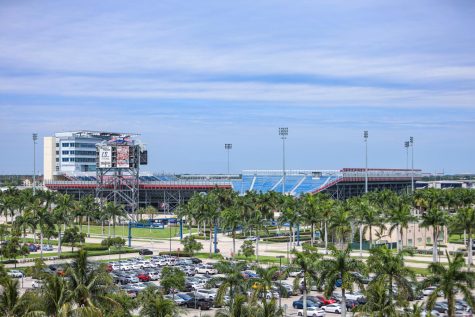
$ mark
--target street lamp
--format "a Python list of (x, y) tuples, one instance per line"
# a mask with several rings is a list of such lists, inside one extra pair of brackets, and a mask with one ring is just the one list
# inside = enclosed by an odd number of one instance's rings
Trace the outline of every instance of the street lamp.
[(411, 190), (413, 194), (414, 192), (414, 138), (411, 136), (409, 141), (411, 149)]
[(225, 144), (225, 149), (227, 152), (227, 173), (229, 176), (230, 172), (230, 151), (232, 148), (232, 144)]
[(282, 258), (284, 258), (284, 256), (283, 255), (279, 255), (275, 257), (279, 259), (279, 285), (280, 283), (279, 292), (279, 308), (281, 308), (281, 304), (282, 290)]
[(38, 138), (38, 134), (37, 133), (33, 133), (32, 136), (34, 149), (33, 160), (34, 165), (33, 176), (33, 195), (35, 195), (36, 187), (36, 142)]
[(283, 142), (283, 171), (282, 190), (282, 194), (285, 194), (285, 184), (286, 180), (285, 161), (285, 141), (288, 135), (288, 128), (286, 127), (281, 127), (278, 129), (279, 135), (279, 137), (280, 135)]

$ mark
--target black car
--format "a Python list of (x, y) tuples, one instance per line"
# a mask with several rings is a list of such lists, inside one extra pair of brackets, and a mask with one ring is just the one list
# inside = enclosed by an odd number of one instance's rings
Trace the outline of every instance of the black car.
[(153, 255), (153, 251), (152, 251), (149, 249), (140, 249), (139, 251), (139, 255)]
[(208, 310), (211, 308), (212, 304), (212, 302), (201, 298), (201, 299), (196, 298), (196, 299), (191, 300), (186, 302), (186, 307), (189, 308), (194, 308), (202, 310)]
[(193, 264), (201, 264), (202, 262), (202, 260), (198, 258), (193, 257), (189, 259), (191, 260)]

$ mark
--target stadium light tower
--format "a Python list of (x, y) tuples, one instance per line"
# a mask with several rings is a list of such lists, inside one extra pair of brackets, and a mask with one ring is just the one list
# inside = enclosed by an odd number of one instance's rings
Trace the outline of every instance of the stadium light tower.
[(35, 195), (36, 189), (36, 142), (38, 138), (38, 134), (37, 133), (33, 133), (32, 135), (34, 152), (33, 155), (33, 163), (34, 167), (33, 174), (33, 195)]
[(278, 131), (279, 131), (279, 135), (281, 138), (283, 142), (283, 173), (282, 190), (282, 194), (285, 194), (285, 184), (286, 180), (285, 161), (285, 141), (288, 135), (288, 128), (286, 127), (280, 127)]
[(408, 160), (409, 151), (408, 148), (409, 150), (409, 145), (410, 145), (409, 141), (405, 141), (404, 144), (404, 145), (406, 152), (406, 171), (408, 168), (408, 163), (409, 165)]
[(411, 147), (411, 190), (413, 194), (414, 192), (414, 139), (411, 135), (409, 142)]
[(230, 172), (230, 151), (232, 148), (232, 144), (225, 144), (225, 149), (227, 152), (227, 173), (229, 176)]
[(368, 191), (368, 141), (368, 132), (366, 129), (364, 132), (365, 151), (365, 193), (369, 192)]

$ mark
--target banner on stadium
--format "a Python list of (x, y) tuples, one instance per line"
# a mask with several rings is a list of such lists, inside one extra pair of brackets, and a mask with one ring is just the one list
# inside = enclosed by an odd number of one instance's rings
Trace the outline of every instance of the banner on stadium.
[(117, 168), (128, 168), (129, 166), (129, 146), (117, 146)]
[(99, 148), (99, 167), (102, 168), (108, 168), (112, 167), (112, 150), (111, 146), (103, 146)]

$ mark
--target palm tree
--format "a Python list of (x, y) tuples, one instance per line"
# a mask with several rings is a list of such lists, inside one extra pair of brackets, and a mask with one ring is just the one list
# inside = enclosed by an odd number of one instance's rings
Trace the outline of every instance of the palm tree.
[(93, 268), (89, 265), (87, 258), (87, 252), (81, 249), (78, 253), (77, 257), (68, 269), (66, 275), (70, 277), (69, 286), (74, 301), (78, 306), (91, 307), (95, 308), (100, 307), (101, 302), (112, 300), (107, 296), (114, 287), (111, 279), (103, 267)]
[(324, 195), (322, 201), (320, 205), (320, 213), (323, 220), (324, 228), (324, 234), (325, 254), (329, 253), (328, 252), (328, 225), (329, 221), (334, 213), (337, 205), (336, 201), (332, 199), (328, 196), (324, 194), (321, 195)]
[(470, 270), (471, 266), (473, 263), (473, 254), (472, 245), (473, 247), (472, 236), (473, 231), (475, 228), (475, 209), (472, 207), (463, 207), (458, 210), (455, 216), (451, 219), (455, 226), (465, 229), (463, 230), (468, 234), (469, 240), (467, 251), (468, 254), (467, 261), (468, 270)]
[(300, 215), (298, 211), (297, 204), (296, 200), (291, 196), (284, 196), (282, 201), (283, 206), (281, 211), (281, 215), (278, 219), (281, 225), (288, 224), (290, 232), (290, 245), (293, 246), (295, 242), (295, 233), (294, 228), (300, 221)]
[(32, 213), (32, 217), (31, 222), (32, 228), (36, 229), (38, 227), (40, 231), (40, 256), (43, 260), (43, 243), (44, 233), (47, 229), (47, 227), (53, 227), (53, 221), (51, 213), (48, 206), (48, 201), (44, 200), (43, 201), (39, 198), (37, 198), (32, 205), (29, 206), (29, 209)]
[(349, 210), (351, 208), (348, 202), (343, 202), (334, 205), (334, 210), (329, 221), (330, 223), (330, 229), (333, 229), (340, 243), (340, 248), (343, 248), (343, 244), (345, 240), (351, 232), (351, 225), (350, 220), (352, 216)]
[(364, 197), (358, 200), (355, 206), (352, 205), (356, 213), (356, 216), (360, 223), (363, 227), (363, 231), (369, 231), (369, 241), (370, 249), (372, 248), (373, 238), (373, 227), (377, 226), (381, 227), (383, 226), (382, 215), (380, 211), (374, 206), (368, 198)]
[[(115, 203), (111, 202), (107, 202), (104, 206), (103, 212), (106, 214), (109, 219), (112, 219), (113, 229), (113, 236), (114, 238), (116, 234), (115, 230), (116, 224), (116, 217), (122, 217), (126, 214), (124, 209), (122, 205), (116, 205)], [(110, 235), (110, 220), (109, 222), (109, 237)]]
[(312, 194), (304, 194), (298, 199), (302, 201), (301, 207), (302, 205), (302, 215), (306, 223), (310, 224), (311, 230), (311, 241), (310, 243), (313, 247), (315, 238), (315, 228), (316, 224), (322, 220), (321, 213), (321, 209), (320, 207), (322, 203), (321, 194), (314, 195)]
[(302, 252), (294, 251), (294, 257), (293, 262), (302, 272), (302, 276), (303, 306), (303, 316), (306, 317), (307, 315), (307, 295), (309, 282), (317, 281), (317, 273), (319, 262), (322, 256), (318, 253), (316, 248), (310, 246), (304, 245)]
[(236, 294), (240, 294), (244, 293), (247, 287), (246, 282), (243, 278), (242, 273), (245, 267), (245, 262), (235, 262), (221, 261), (216, 264), (216, 269), (223, 275), (218, 277), (214, 277), (210, 282), (212, 284), (220, 284), (216, 298), (217, 303), (221, 304), (225, 295), (229, 293), (231, 304)]
[(164, 298), (162, 293), (158, 292), (152, 288), (148, 288), (141, 292), (138, 299), (139, 303), (141, 303), (141, 307), (139, 315), (146, 317), (180, 317), (180, 311), (173, 301), (168, 299)]
[(397, 238), (397, 244), (398, 250), (402, 250), (403, 246), (403, 229), (407, 229), (410, 223), (417, 219), (411, 213), (411, 207), (409, 197), (410, 196), (402, 195), (400, 196), (395, 196), (395, 199), (392, 201), (389, 213), (389, 220), (391, 224), (390, 231), (389, 231), (391, 235), (394, 230), (397, 230), (398, 237)]
[(246, 296), (241, 294), (237, 294), (227, 307), (220, 309), (216, 312), (215, 317), (249, 317), (253, 316), (252, 312), (253, 308), (250, 307), (246, 301), (247, 300)]
[(330, 297), (336, 287), (335, 285), (338, 280), (342, 281), (341, 289), (342, 293), (341, 306), (341, 313), (342, 317), (346, 317), (346, 296), (345, 294), (346, 290), (352, 290), (355, 283), (357, 283), (360, 288), (363, 288), (361, 282), (356, 275), (351, 273), (357, 272), (360, 273), (365, 271), (364, 263), (360, 260), (351, 258), (351, 248), (349, 247), (344, 250), (339, 250), (332, 246), (330, 249), (330, 258), (326, 258), (321, 261), (320, 268), (321, 274), (319, 282), (325, 289), (325, 296)]
[(355, 316), (370, 316), (375, 317), (400, 316), (397, 311), (395, 303), (388, 294), (386, 284), (383, 280), (375, 280), (369, 284), (365, 292), (366, 298), (366, 303), (363, 305), (358, 305), (355, 309)]
[(460, 291), (464, 299), (473, 310), (475, 307), (475, 302), (471, 293), (475, 286), (475, 273), (464, 270), (464, 264), (463, 254), (458, 253), (452, 258), (446, 251), (446, 255), (448, 260), (448, 267), (436, 262), (430, 264), (428, 268), (431, 275), (422, 282), (421, 287), (432, 285), (436, 286), (435, 290), (428, 298), (427, 304), (428, 310), (431, 310), (435, 303), (439, 292), (442, 292), (448, 303), (448, 317), (455, 317), (455, 303), (457, 291)]
[(65, 226), (65, 224), (69, 223), (72, 218), (72, 213), (74, 206), (74, 202), (69, 194), (60, 194), (56, 196), (56, 205), (53, 211), (53, 218), (54, 222), (58, 225), (58, 256), (62, 255), (61, 254), (61, 245), (62, 247), (61, 240), (62, 226)]
[(42, 302), (44, 306), (45, 313), (49, 316), (59, 317), (63, 315), (68, 312), (71, 308), (72, 297), (72, 293), (69, 289), (67, 280), (55, 274), (51, 275), (48, 275), (43, 286), (40, 291), (40, 297)]
[(386, 246), (381, 247), (370, 250), (370, 255), (367, 261), (369, 271), (375, 273), (375, 277), (373, 281), (381, 281), (387, 290), (389, 290), (388, 297), (391, 303), (394, 298), (393, 293), (393, 284), (397, 285), (398, 292), (402, 297), (407, 298), (407, 295), (412, 295), (413, 290), (411, 286), (416, 282), (415, 273), (404, 265), (404, 255), (411, 255), (411, 252), (406, 250), (395, 253)]
[(34, 292), (26, 292), (22, 295), (20, 295), (19, 285), (19, 281), (10, 278), (6, 278), (1, 280), (1, 285), (3, 289), (0, 295), (0, 315), (5, 317), (28, 316), (37, 316), (42, 313), (40, 309), (40, 304), (36, 295)]
[(446, 212), (436, 206), (425, 211), (422, 216), (422, 222), (420, 223), (420, 227), (425, 228), (432, 227), (433, 233), (432, 231), (433, 253), (433, 260), (434, 264), (437, 260), (437, 257), (438, 249), (437, 249), (439, 233), (442, 227), (447, 224), (447, 216)]
[(263, 304), (258, 305), (255, 310), (255, 316), (258, 317), (282, 317), (284, 313), (284, 312), (283, 308), (278, 306), (275, 298), (273, 298), (269, 301), (265, 301), (261, 303)]
[(242, 225), (243, 219), (237, 204), (231, 207), (226, 209), (222, 212), (220, 216), (222, 228), (231, 231), (233, 242), (233, 249), (232, 254), (234, 258), (236, 254), (236, 246), (235, 242), (236, 236), (236, 232), (240, 225)]

